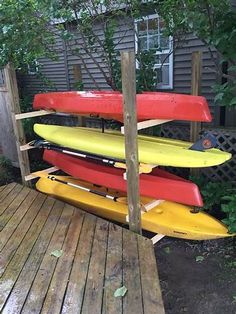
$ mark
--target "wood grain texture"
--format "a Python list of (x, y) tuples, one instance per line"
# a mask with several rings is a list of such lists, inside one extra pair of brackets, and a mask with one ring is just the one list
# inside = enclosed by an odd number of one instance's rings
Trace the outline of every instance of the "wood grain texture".
[[(38, 237), (45, 222), (46, 221), (51, 209), (52, 208), (48, 206), (48, 202), (44, 202), (46, 197), (43, 195), (39, 195), (39, 203), (37, 207), (34, 211), (34, 213), (38, 213), (37, 218), (30, 222), (30, 229), (22, 227), (18, 230), (17, 244), (12, 242), (10, 246), (6, 245), (6, 246), (1, 253), (1, 258), (0, 265), (1, 263), (0, 272), (1, 276), (0, 281), (0, 311), (7, 299), (9, 294), (15, 283), (20, 273), (22, 268), (25, 263), (32, 248), (37, 238)], [(6, 281), (8, 284), (6, 287)]]
[(123, 285), (122, 271), (123, 267), (122, 258), (122, 228), (121, 228), (114, 224), (110, 223), (109, 226), (108, 244), (107, 251), (106, 265), (104, 286), (103, 295), (103, 305), (102, 312), (103, 314), (112, 313), (122, 313), (122, 298), (114, 298), (114, 292)]
[(52, 234), (59, 218), (58, 214), (58, 210), (57, 206), (53, 206), (55, 202), (55, 200), (51, 198), (48, 198), (45, 203), (45, 207), (50, 213), (46, 222), (42, 229), (42, 230), (31, 252), (18, 278), (4, 307), (3, 311), (9, 314), (20, 313), (21, 310), (30, 288), (33, 281), (38, 268), (42, 260), (46, 250)]
[(16, 165), (18, 161), (17, 150), (14, 133), (12, 120), (10, 107), (9, 106), (9, 97), (8, 95), (9, 93), (6, 89), (6, 92), (1, 92), (0, 90), (0, 144), (2, 151), (3, 155), (9, 159), (14, 165)]
[(152, 241), (148, 239), (142, 238), (139, 235), (137, 238), (138, 244), (139, 260), (140, 270), (141, 286), (143, 287), (142, 292), (143, 303), (144, 313), (155, 314), (165, 314), (162, 298), (157, 269), (156, 261), (154, 253)]
[[(31, 206), (38, 194), (36, 191), (31, 190), (30, 192), (14, 214), (0, 233), (0, 252), (8, 241), (10, 240), (12, 235), (18, 227), (18, 225), (22, 226), (23, 227), (25, 221), (23, 218), (24, 216), (28, 217), (27, 212)], [(23, 219), (23, 223), (21, 224), (22, 219)], [(18, 234), (16, 232), (14, 236)]]
[(100, 313), (102, 308), (102, 303), (103, 289), (105, 268), (107, 247), (108, 227), (108, 222), (98, 218), (96, 225), (92, 249), (85, 289), (83, 302), (82, 309), (81, 313), (87, 314), (88, 313)]
[[(30, 189), (26, 187), (22, 187), (20, 184), (19, 187), (17, 189), (18, 194), (15, 194), (16, 192), (15, 190), (14, 197), (14, 198), (9, 205), (5, 208), (4, 212), (0, 215), (0, 231), (4, 228), (7, 223), (14, 214), (21, 204), (26, 198), (29, 193), (30, 193)], [(4, 209), (3, 208), (1, 203), (0, 212)]]
[(136, 71), (135, 62), (135, 54), (132, 50), (132, 52), (122, 52), (121, 55), (122, 88), (123, 98), (123, 110), (124, 122), (125, 144), (125, 151), (127, 170), (127, 191), (128, 199), (129, 221), (129, 229), (140, 234), (141, 234), (141, 213), (139, 191), (139, 178), (138, 153), (137, 130), (137, 120), (136, 97), (136, 82), (135, 69)]
[(57, 264), (57, 258), (51, 255), (51, 252), (55, 250), (61, 250), (70, 224), (73, 216), (74, 210), (72, 206), (66, 205), (61, 202), (56, 204), (58, 213), (59, 219), (58, 223), (56, 227), (44, 257), (37, 272), (21, 313), (27, 314), (29, 313), (33, 314), (40, 313), (45, 299), (47, 294), (48, 289)]
[[(192, 68), (191, 87), (191, 94), (196, 96), (200, 95), (201, 83), (202, 55), (201, 51), (197, 51), (192, 53)], [(191, 122), (190, 131), (190, 141), (192, 142), (196, 142), (199, 138), (199, 133), (201, 129), (201, 123), (199, 122)]]
[(27, 151), (20, 152), (20, 146), (26, 144), (24, 130), (21, 121), (16, 121), (15, 114), (21, 114), (19, 99), (19, 95), (17, 83), (16, 74), (13, 65), (9, 64), (4, 68), (5, 81), (8, 92), (8, 98), (7, 105), (11, 114), (12, 123), (14, 132), (18, 158), (19, 165), (21, 172), (22, 183), (30, 188), (31, 183), (25, 181), (25, 176), (30, 173), (30, 167), (28, 153)]
[(73, 314), (80, 313), (82, 308), (84, 293), (89, 265), (91, 254), (96, 224), (96, 217), (91, 215), (86, 215), (84, 220), (80, 237), (78, 245), (76, 252), (74, 264), (73, 264), (69, 281), (62, 309), (62, 314)]
[(67, 286), (69, 279), (69, 277), (73, 262), (75, 253), (83, 222), (84, 214), (79, 211), (74, 210), (74, 214), (72, 217), (64, 243), (62, 249), (62, 256), (58, 258), (58, 262), (55, 269), (44, 303), (41, 314), (52, 313), (56, 314), (61, 312), (61, 308), (63, 303), (64, 296)]
[(14, 183), (11, 183), (4, 188), (0, 193), (0, 203), (2, 203), (2, 201), (3, 201), (6, 196), (7, 198), (7, 196), (12, 190), (16, 185), (16, 183), (12, 182)]
[(22, 189), (22, 185), (19, 184), (15, 186), (14, 187), (10, 192), (11, 193), (9, 193), (7, 198), (3, 199), (0, 205), (0, 214), (1, 216), (8, 207), (15, 199), (18, 195), (19, 193)]
[[(201, 76), (202, 70), (202, 54), (200, 51), (196, 51), (192, 53), (192, 66), (191, 87), (191, 94), (196, 96), (200, 95), (201, 85), (201, 80), (202, 74)], [(190, 141), (194, 143), (195, 142), (199, 139), (199, 135), (201, 130), (201, 122), (196, 122), (194, 121), (190, 123)], [(200, 174), (200, 170), (196, 168), (194, 169), (190, 169), (191, 176), (192, 175), (199, 176)]]
[(139, 265), (138, 252), (137, 235), (123, 228), (123, 284), (128, 290), (126, 294), (123, 299), (123, 313), (126, 314), (132, 313), (139, 314), (144, 314), (143, 307), (142, 292), (140, 276), (140, 269)]
[[(83, 313), (100, 313), (104, 314), (123, 313), (155, 313), (160, 314), (164, 313), (153, 247), (150, 240), (78, 209), (72, 206), (22, 186), (11, 185), (0, 192), (7, 191), (3, 200), (6, 208), (0, 218), (5, 226), (0, 232), (0, 311), (4, 314), (10, 314), (21, 313), (25, 314), (52, 313), (72, 314)], [(124, 285), (128, 290), (124, 298), (114, 298), (114, 291)], [(62, 250), (62, 255), (58, 258), (50, 254), (56, 250)]]

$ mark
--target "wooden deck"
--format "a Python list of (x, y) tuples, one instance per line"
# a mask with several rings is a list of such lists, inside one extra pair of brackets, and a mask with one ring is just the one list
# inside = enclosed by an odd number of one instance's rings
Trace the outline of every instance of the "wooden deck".
[[(14, 183), (0, 188), (0, 313), (48, 313), (52, 314), (61, 313), (86, 313), (90, 314), (103, 313), (134, 313), (163, 314), (164, 312), (153, 246), (150, 240), (135, 234), (125, 229), (89, 214), (74, 207), (18, 184)], [(114, 290), (124, 285), (128, 290), (124, 297), (114, 298)], [(62, 254), (59, 258), (50, 254), (56, 250), (62, 250)]]

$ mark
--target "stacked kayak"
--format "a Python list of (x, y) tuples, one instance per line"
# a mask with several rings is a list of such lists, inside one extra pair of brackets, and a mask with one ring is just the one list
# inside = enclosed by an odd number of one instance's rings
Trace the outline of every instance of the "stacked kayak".
[[(231, 236), (227, 232), (227, 228), (216, 219), (202, 212), (195, 213), (191, 208), (174, 202), (164, 201), (147, 212), (142, 214), (142, 228), (149, 231), (173, 237), (196, 240), (208, 240)], [(126, 223), (126, 217), (128, 213), (127, 198), (121, 193), (96, 186), (90, 184), (71, 177), (60, 177), (54, 176), (51, 181), (49, 178), (40, 178), (36, 185), (37, 189), (42, 192), (49, 194), (61, 199), (92, 213), (105, 218), (122, 223)], [(141, 197), (141, 201), (142, 205), (148, 205), (153, 200), (146, 197)], [(69, 182), (75, 185), (79, 185), (81, 189), (63, 184), (53, 179), (59, 179), (60, 181)], [(100, 195), (103, 191), (116, 197), (116, 201)], [(89, 193), (81, 188), (96, 189), (94, 193)]]
[[(34, 124), (34, 132), (44, 140), (40, 147), (45, 148), (43, 156), (44, 160), (60, 169), (70, 176), (42, 176), (37, 183), (37, 188), (41, 191), (71, 203), (100, 216), (120, 222), (125, 223), (128, 212), (126, 196), (127, 187), (124, 178), (125, 169), (120, 165), (125, 165), (125, 156), (124, 137), (120, 132), (108, 131), (104, 133), (99, 130), (77, 127), (67, 127), (54, 125)], [(190, 168), (215, 166), (223, 163), (231, 158), (231, 154), (214, 148), (199, 150), (192, 149), (192, 143), (177, 140), (138, 135), (139, 160), (142, 171), (140, 175), (140, 191), (142, 206), (151, 209), (142, 214), (142, 227), (147, 230), (170, 236), (195, 240), (212, 239), (230, 236), (227, 232), (227, 228), (219, 221), (203, 212), (197, 211), (191, 207), (202, 207), (203, 203), (198, 187), (190, 181), (181, 178), (157, 167), (161, 166), (184, 167)], [(122, 94), (115, 92), (95, 92), (64, 92), (41, 94), (35, 95), (34, 108), (86, 115), (93, 115), (123, 121), (122, 106)], [(165, 93), (150, 92), (137, 95), (138, 120), (157, 119), (202, 121), (209, 122), (211, 117), (205, 97)]]
[[(126, 192), (126, 182), (123, 177), (125, 170), (107, 166), (78, 158), (55, 151), (51, 150), (45, 150), (44, 152), (43, 159), (49, 163), (52, 164), (70, 175), (100, 186), (105, 185), (105, 186), (119, 191)], [(157, 199), (163, 199), (200, 207), (203, 205), (201, 196), (197, 186), (191, 182), (183, 179), (158, 168), (155, 168), (151, 174), (140, 174), (140, 195), (151, 197)]]
[[(163, 166), (186, 167), (190, 168), (199, 167), (206, 167), (218, 165), (225, 162), (231, 158), (231, 154), (217, 149), (210, 149), (206, 151), (196, 151), (188, 149), (193, 145), (187, 142), (145, 136), (141, 136), (138, 140), (139, 158), (139, 162)], [(124, 135), (120, 134), (104, 133), (92, 130), (91, 132), (88, 128), (77, 128), (53, 125), (35, 124), (34, 129), (35, 133), (48, 141), (62, 146), (66, 146), (71, 148), (90, 153), (94, 153), (103, 156), (125, 159), (125, 152)]]
[[(123, 97), (121, 93), (117, 92), (92, 91), (86, 92), (73, 91), (71, 92), (60, 92), (42, 93), (35, 96), (33, 105), (34, 109), (45, 109), (60, 112), (71, 113), (88, 116), (93, 116), (114, 119), (119, 121), (123, 121)], [(170, 93), (156, 92), (145, 92), (136, 96), (137, 102), (137, 117), (138, 121), (153, 119), (184, 120), (193, 121), (210, 122), (212, 119), (205, 97)]]

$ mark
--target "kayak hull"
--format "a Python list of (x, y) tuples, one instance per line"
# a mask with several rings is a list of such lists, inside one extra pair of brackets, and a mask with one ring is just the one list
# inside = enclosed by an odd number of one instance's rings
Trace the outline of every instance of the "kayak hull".
[[(231, 154), (215, 149), (210, 149), (204, 152), (189, 150), (191, 143), (176, 140), (164, 139), (155, 137), (141, 136), (138, 138), (139, 158), (139, 162), (163, 166), (186, 167), (190, 168), (199, 167), (207, 167), (220, 164), (231, 158)], [(53, 125), (35, 124), (34, 129), (35, 133), (50, 142), (82, 151), (103, 156), (112, 157), (125, 160), (125, 151), (124, 136), (120, 134), (105, 133), (97, 132), (88, 128), (76, 128)]]
[[(124, 170), (85, 160), (71, 156), (52, 150), (44, 150), (43, 159), (47, 162), (55, 166), (72, 176), (94, 184), (105, 186), (109, 188), (116, 189), (120, 191), (126, 192), (127, 186), (126, 182), (123, 178)], [(194, 183), (160, 169), (156, 168), (152, 172), (151, 174), (141, 174), (139, 182), (140, 190), (140, 195), (160, 199), (168, 200), (184, 204), (201, 207), (203, 203), (198, 187)]]
[[(214, 218), (203, 212), (193, 213), (191, 212), (191, 208), (180, 204), (166, 201), (165, 201), (142, 215), (142, 228), (149, 231), (173, 237), (194, 240), (208, 240), (231, 236), (227, 231), (226, 226)], [(94, 187), (93, 185), (68, 177), (57, 177), (63, 180), (65, 180), (75, 184), (83, 185), (84, 187), (96, 189), (113, 195), (120, 198), (115, 202), (109, 199), (99, 195), (93, 194), (89, 192), (44, 178), (40, 178), (36, 185), (37, 189), (42, 192), (53, 196), (76, 206), (98, 216), (122, 223), (126, 223), (126, 218), (128, 211), (126, 199), (122, 193), (116, 192), (111, 190), (107, 191), (107, 189)], [(150, 203), (153, 199), (142, 197), (141, 201), (143, 205)]]
[[(68, 92), (54, 92), (37, 94), (34, 99), (33, 106), (34, 109), (46, 109), (60, 112), (71, 113), (82, 115), (101, 117), (110, 119), (114, 119), (119, 121), (123, 121), (123, 97), (121, 93), (109, 91), (95, 91), (81, 92), (72, 91)], [(192, 121), (211, 122), (212, 118), (205, 98), (201, 96), (197, 96), (181, 94), (158, 92), (144, 92), (146, 93), (136, 95), (137, 103), (137, 117), (139, 121), (151, 119), (185, 120)]]

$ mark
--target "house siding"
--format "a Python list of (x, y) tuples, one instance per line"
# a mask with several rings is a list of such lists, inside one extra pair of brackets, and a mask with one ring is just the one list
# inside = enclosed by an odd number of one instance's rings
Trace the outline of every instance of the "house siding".
[[(214, 104), (214, 99), (215, 95), (212, 89), (212, 87), (218, 80), (216, 72), (216, 66), (214, 62), (211, 57), (211, 53), (201, 40), (192, 34), (191, 34), (186, 37), (184, 42), (180, 42), (179, 47), (175, 49), (174, 54), (174, 76), (174, 92), (181, 93), (191, 93), (191, 77), (192, 73), (191, 68), (191, 56), (194, 51), (202, 51), (202, 66), (201, 89), (201, 93), (207, 100), (209, 104), (211, 112), (214, 117), (214, 123), (218, 125), (219, 120), (217, 108)], [(214, 57), (217, 61), (217, 55), (215, 51), (213, 51)]]
[[(118, 28), (114, 35), (114, 39), (116, 44), (117, 44), (116, 48), (118, 51), (134, 49), (134, 32), (131, 26), (132, 24), (131, 20), (127, 18), (126, 20), (119, 24)], [(73, 71), (73, 65), (78, 64), (81, 66), (83, 85), (84, 83), (84, 90), (95, 89), (96, 87), (93, 81), (90, 77), (79, 58), (73, 55), (68, 51), (68, 61), (67, 59), (68, 64), (70, 88), (74, 90), (75, 81)], [(83, 59), (86, 64), (86, 66), (98, 85), (99, 89), (110, 89), (110, 86), (106, 82), (104, 76), (99, 68), (93, 61), (91, 57), (87, 55), (85, 51), (81, 49), (81, 51), (83, 54)], [(105, 72), (108, 71), (102, 60), (101, 56), (93, 52), (93, 56), (97, 59), (96, 60)], [(98, 23), (95, 28), (97, 30), (95, 31), (96, 35), (103, 36), (102, 25)], [(77, 39), (78, 37), (77, 43), (83, 42), (79, 34), (77, 34)], [(72, 45), (72, 49), (76, 47)]]
[[(68, 83), (67, 65), (66, 58), (67, 60), (66, 51), (64, 47), (64, 42), (57, 35), (55, 38), (55, 44), (54, 48), (57, 52), (57, 60), (52, 60), (48, 58), (41, 58), (37, 61), (39, 62), (40, 74), (44, 78), (40, 78), (37, 74), (18, 74), (20, 85), (25, 95), (32, 96), (43, 91), (50, 91), (54, 90), (63, 91), (68, 90), (70, 87)], [(50, 83), (49, 85), (47, 82), (48, 80)]]
[[(216, 68), (209, 51), (201, 41), (192, 34), (187, 36), (186, 40), (181, 43), (181, 46), (174, 50), (173, 75), (173, 92), (191, 94), (191, 54), (195, 51), (202, 51), (202, 68), (201, 93), (208, 101), (212, 115), (214, 116), (213, 125), (219, 125), (219, 107), (214, 106), (214, 95), (212, 87), (217, 81)], [(85, 90), (98, 89), (110, 89), (109, 85), (105, 82), (104, 76), (97, 65), (93, 61), (89, 55), (82, 48), (83, 59), (86, 65), (98, 86), (96, 86), (84, 67), (80, 59), (76, 56), (72, 55), (69, 48), (58, 37), (56, 40), (56, 47), (59, 52), (59, 57), (58, 61), (52, 61), (46, 58), (42, 58), (38, 61), (42, 64), (41, 70), (42, 74), (54, 84), (54, 86), (45, 90), (55, 90), (62, 91), (75, 89), (75, 81), (73, 67), (75, 65), (80, 65), (83, 85)], [(115, 39), (119, 42), (116, 48), (118, 51), (134, 49), (134, 28), (131, 20), (127, 18), (128, 19), (119, 24), (119, 27), (115, 34)], [(35, 75), (26, 75), (20, 78), (22, 83), (28, 94), (33, 95), (45, 89), (43, 82)], [(94, 54), (98, 63), (100, 64), (104, 71), (107, 71), (106, 67), (98, 54)], [(70, 47), (74, 48), (79, 45), (82, 41), (79, 34), (77, 34), (77, 44), (70, 43)], [(102, 36), (102, 24), (96, 24), (96, 32)], [(230, 119), (227, 120), (232, 123)], [(215, 52), (215, 57), (217, 57)]]

